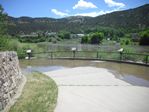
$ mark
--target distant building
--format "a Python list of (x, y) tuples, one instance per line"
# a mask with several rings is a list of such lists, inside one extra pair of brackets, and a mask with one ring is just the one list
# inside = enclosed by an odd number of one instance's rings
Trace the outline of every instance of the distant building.
[(80, 38), (86, 35), (84, 34), (70, 34), (70, 38)]
[(70, 38), (78, 38), (77, 34), (70, 34)]
[(56, 32), (51, 32), (46, 34), (49, 36), (54, 35), (58, 35), (57, 34)]
[(110, 38), (107, 38), (108, 41), (110, 41)]
[(78, 37), (82, 37), (86, 35), (84, 34), (77, 34)]

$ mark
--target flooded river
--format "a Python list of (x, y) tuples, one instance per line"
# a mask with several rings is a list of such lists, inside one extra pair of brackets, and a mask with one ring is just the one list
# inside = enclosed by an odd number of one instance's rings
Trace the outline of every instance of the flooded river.
[(131, 84), (138, 86), (142, 86), (149, 87), (149, 67), (136, 65), (120, 63), (109, 62), (99, 61), (93, 61), (75, 60), (59, 60), (41, 59), (36, 59), (32, 60), (20, 60), (20, 64), (23, 74), (26, 74), (35, 71), (44, 72), (56, 70), (68, 68), (88, 66), (90, 66), (98, 68), (104, 68), (108, 70), (110, 72), (117, 78), (125, 81)]

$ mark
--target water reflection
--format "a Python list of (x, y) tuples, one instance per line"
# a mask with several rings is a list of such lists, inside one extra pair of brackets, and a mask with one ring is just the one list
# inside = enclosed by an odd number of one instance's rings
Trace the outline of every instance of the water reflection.
[(73, 60), (59, 60), (41, 59), (35, 59), (33, 60), (20, 60), (20, 65), (22, 69), (23, 73), (26, 73), (34, 71), (38, 71), (43, 72), (56, 70), (61, 69), (76, 67), (89, 66), (97, 67), (100, 68), (104, 68), (108, 69), (108, 71), (112, 73), (116, 78), (123, 80), (134, 85), (144, 86), (149, 87), (149, 67), (142, 66), (136, 65), (127, 64), (121, 63), (105, 62), (101, 61), (91, 61)]

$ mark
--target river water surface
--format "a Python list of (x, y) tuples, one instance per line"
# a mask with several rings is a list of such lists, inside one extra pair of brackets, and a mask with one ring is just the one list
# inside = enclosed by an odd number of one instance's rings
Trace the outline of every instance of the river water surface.
[(35, 59), (31, 60), (20, 60), (20, 64), (23, 74), (27, 74), (31, 72), (37, 71), (41, 72), (45, 72), (50, 71), (62, 69), (69, 68), (77, 67), (90, 66), (98, 68), (104, 68), (108, 70), (110, 72), (117, 78), (121, 80), (123, 80), (131, 84), (138, 86), (142, 86), (149, 87), (149, 67), (137, 65), (128, 64), (120, 63), (109, 62), (99, 61), (74, 60), (59, 60), (41, 59)]

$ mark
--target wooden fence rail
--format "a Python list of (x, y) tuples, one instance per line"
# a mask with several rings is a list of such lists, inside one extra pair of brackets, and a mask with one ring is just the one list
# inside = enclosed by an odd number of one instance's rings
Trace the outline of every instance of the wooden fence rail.
[[(67, 59), (67, 58), (72, 59), (91, 59), (104, 60), (119, 61), (128, 62), (144, 64), (148, 65), (149, 63), (149, 58), (148, 60), (149, 54), (132, 53), (120, 52), (112, 52), (90, 51), (51, 51), (49, 52), (34, 52), (30, 55), (26, 55), (29, 56), (40, 58), (42, 57), (43, 58), (60, 59), (64, 58)], [(30, 60), (30, 57), (29, 58)]]

